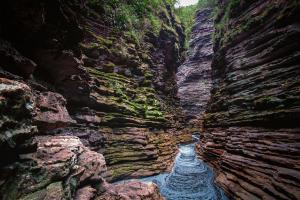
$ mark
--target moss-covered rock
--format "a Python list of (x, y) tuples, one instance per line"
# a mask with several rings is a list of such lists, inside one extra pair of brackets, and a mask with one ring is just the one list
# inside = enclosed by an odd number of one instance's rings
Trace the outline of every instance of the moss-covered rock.
[[(91, 0), (83, 2), (75, 0), (67, 1), (50, 1), (43, 4), (30, 0), (26, 2), (14, 0), (6, 3), (0, 10), (1, 19), (11, 19), (11, 21), (0, 20), (1, 25), (0, 38), (5, 37), (20, 49), (20, 54), (28, 55), (39, 67), (29, 80), (24, 80), (31, 88), (36, 96), (50, 91), (60, 93), (66, 101), (59, 101), (65, 106), (58, 106), (54, 103), (39, 108), (41, 113), (45, 112), (50, 113), (59, 119), (66, 108), (71, 118), (65, 123), (56, 123), (50, 128), (38, 130), (37, 134), (43, 135), (78, 136), (86, 146), (98, 152), (104, 152), (109, 164), (109, 169), (108, 173), (113, 172), (112, 181), (121, 177), (130, 177), (151, 174), (166, 170), (172, 159), (176, 148), (175, 142), (168, 143), (170, 147), (166, 151), (160, 150), (164, 145), (157, 144), (161, 134), (168, 134), (168, 140), (173, 140), (172, 132), (176, 132), (181, 127), (182, 117), (176, 97), (176, 89), (175, 72), (181, 60), (182, 44), (182, 30), (175, 18), (173, 5), (173, 1), (138, 1), (113, 1)], [(67, 159), (66, 163), (58, 163), (62, 170), (53, 167), (54, 171), (65, 172), (53, 175), (49, 168), (51, 164), (43, 166), (33, 163), (34, 169), (28, 168), (24, 169), (23, 174), (12, 178), (11, 187), (16, 183), (19, 190), (11, 189), (13, 197), (35, 198), (46, 195), (48, 186), (53, 183), (62, 182), (65, 198), (73, 198), (77, 190), (83, 191), (93, 195), (98, 179), (93, 176), (94, 181), (81, 183), (88, 189), (77, 188), (81, 184), (77, 177), (68, 177), (77, 167), (73, 165), (77, 161), (77, 156)], [(6, 115), (10, 117), (11, 113), (3, 115), (5, 128), (14, 127), (3, 135), (6, 146), (12, 146), (14, 156), (17, 156), (22, 145), (34, 152), (35, 148), (24, 142), (23, 138), (36, 133), (30, 117), (27, 111), (33, 106), (28, 99), (23, 100), (23, 95), (21, 91), (18, 98), (14, 99), (16, 105), (13, 111), (18, 111), (19, 116), (25, 115), (26, 120), (16, 118), (6, 124)], [(25, 194), (23, 190), (27, 189), (26, 175), (37, 183)], [(13, 176), (9, 174), (0, 180), (0, 185)], [(6, 106), (6, 102), (1, 100), (0, 109)], [(117, 152), (121, 145), (125, 147), (123, 152)], [(35, 169), (41, 169), (43, 173), (36, 173)], [(9, 79), (17, 79), (12, 75), (8, 75)], [(0, 165), (0, 172), (5, 172)], [(79, 171), (80, 176), (86, 172)], [(25, 19), (24, 16), (33, 16)], [(59, 185), (54, 185), (57, 190)], [(55, 99), (53, 95), (48, 97)], [(0, 61), (1, 67), (4, 62)]]

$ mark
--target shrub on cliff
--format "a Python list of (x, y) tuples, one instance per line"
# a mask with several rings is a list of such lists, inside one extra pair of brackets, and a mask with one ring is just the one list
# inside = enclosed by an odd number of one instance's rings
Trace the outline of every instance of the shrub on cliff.
[(185, 29), (186, 40), (185, 43), (185, 48), (188, 48), (188, 45), (190, 38), (192, 26), (194, 25), (194, 17), (197, 10), (200, 10), (204, 8), (211, 7), (215, 7), (216, 5), (216, 0), (199, 0), (197, 4), (183, 7), (180, 7), (176, 9), (176, 13), (179, 17)]
[(157, 34), (161, 28), (162, 20), (158, 17), (160, 17), (160, 13), (166, 6), (174, 7), (176, 0), (114, 0), (88, 0), (88, 5), (89, 5), (96, 9), (99, 13), (103, 15), (105, 23), (111, 25), (118, 31), (124, 31), (128, 33), (125, 33), (134, 39), (138, 44), (140, 41), (143, 38), (145, 26), (150, 26), (153, 32)]

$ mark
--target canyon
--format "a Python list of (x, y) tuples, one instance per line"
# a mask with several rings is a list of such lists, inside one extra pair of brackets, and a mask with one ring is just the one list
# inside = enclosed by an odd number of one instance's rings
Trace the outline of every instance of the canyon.
[(206, 109), (208, 101), (210, 97), (210, 90), (212, 86), (211, 69), (211, 65), (213, 54), (213, 43), (212, 39), (214, 28), (213, 18), (212, 13), (212, 8), (203, 9), (196, 13), (195, 19), (195, 23), (192, 28), (191, 38), (189, 44), (189, 49), (187, 57), (185, 61), (178, 69), (177, 75), (178, 93), (182, 107), (186, 115), (188, 120), (193, 120), (193, 123), (200, 121), (199, 117), (201, 117)]
[[(300, 5), (298, 0), (252, 0), (246, 1), (220, 0), (212, 7), (202, 8), (196, 13), (187, 56), (183, 56), (185, 39), (184, 28), (176, 15), (171, 1), (156, 1), (54, 0), (50, 1), (12, 0), (3, 2), (0, 10), (0, 200), (44, 200), (49, 199), (102, 200), (139, 199), (143, 200), (184, 199), (226, 199), (224, 192), (229, 199), (299, 199), (300, 195), (300, 39)], [(200, 135), (199, 140), (195, 142), (191, 136), (196, 133)]]
[(200, 156), (216, 170), (216, 182), (225, 190), (227, 194), (235, 199), (300, 199), (300, 173), (299, 118), (300, 104), (299, 97), (300, 87), (299, 83), (300, 75), (299, 49), (300, 45), (299, 13), (300, 9), (299, 1), (240, 1), (223, 1), (219, 6), (220, 10), (215, 20), (214, 47), (214, 55), (212, 63), (212, 83), (211, 98), (203, 118), (204, 132), (198, 146)]
[[(156, 186), (137, 182), (124, 186), (113, 185), (109, 183), (121, 179), (153, 175), (170, 168), (177, 151), (177, 143), (190, 140), (189, 136), (181, 131), (184, 120), (176, 94), (175, 72), (180, 63), (183, 50), (184, 35), (180, 24), (176, 19), (172, 7), (166, 3), (150, 7), (153, 19), (162, 25), (157, 27), (145, 19), (143, 35), (140, 39), (134, 30), (115, 25), (117, 17), (126, 17), (126, 13), (115, 16), (114, 9), (126, 9), (125, 3), (116, 4), (103, 1), (48, 1), (16, 0), (3, 2), (1, 7), (0, 50), (0, 64), (1, 134), (0, 199), (6, 200), (19, 199), (161, 199)], [(129, 7), (140, 6), (137, 2)]]

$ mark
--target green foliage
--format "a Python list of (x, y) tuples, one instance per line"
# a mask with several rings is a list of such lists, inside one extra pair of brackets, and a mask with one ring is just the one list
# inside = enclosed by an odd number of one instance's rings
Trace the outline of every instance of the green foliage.
[[(221, 19), (218, 23), (215, 24), (216, 30), (215, 28), (215, 32), (213, 36), (213, 40), (216, 41), (221, 40), (221, 36), (222, 38), (223, 36), (222, 41), (220, 41), (221, 45), (229, 41), (230, 39), (230, 33), (229, 33), (227, 32), (228, 28), (229, 21), (230, 17), (232, 17), (240, 2), (239, 0), (229, 0), (225, 5), (224, 13)], [(216, 8), (214, 12), (215, 17), (218, 17), (222, 11), (221, 9)], [(226, 32), (228, 33), (226, 34), (225, 34)]]
[(215, 25), (214, 41), (219, 47), (223, 47), (227, 44), (231, 42), (240, 34), (249, 30), (265, 21), (268, 17), (270, 13), (274, 12), (274, 7), (271, 6), (266, 8), (260, 15), (255, 16), (251, 16), (247, 18), (240, 19), (239, 24), (238, 26), (233, 27), (230, 22), (230, 19), (238, 17), (238, 11), (243, 4), (244, 3), (238, 0), (230, 0), (228, 1), (227, 1), (223, 8), (219, 8), (215, 9), (215, 18), (217, 19)]
[(186, 40), (185, 41), (185, 49), (186, 47), (187, 49), (189, 40), (190, 40), (192, 27), (194, 23), (194, 17), (195, 13), (197, 10), (197, 6), (195, 5), (190, 5), (192, 6), (181, 7), (177, 9), (176, 8), (176, 13), (179, 17), (185, 29)]
[(200, 10), (204, 8), (211, 7), (215, 7), (216, 5), (216, 0), (199, 0), (197, 4), (184, 7), (180, 7), (177, 9), (176, 10), (176, 14), (179, 16), (180, 20), (185, 28), (186, 41), (185, 42), (185, 49), (186, 47), (187, 49), (189, 40), (190, 40), (192, 27), (195, 21), (194, 20), (195, 14), (197, 10)]
[(197, 4), (197, 8), (199, 9), (209, 7), (213, 8), (216, 7), (217, 3), (217, 0), (199, 0)]
[(140, 43), (143, 37), (143, 32), (138, 30), (138, 29), (133, 28), (131, 29), (127, 30), (129, 31), (124, 32), (124, 35), (127, 40), (138, 45), (140, 45)]
[(155, 16), (152, 14), (151, 14), (149, 18), (150, 20), (151, 25), (155, 34), (158, 35), (160, 30), (161, 30), (162, 24), (159, 18)]
[(104, 21), (110, 25), (114, 26), (117, 32), (122, 31), (126, 32), (126, 35), (132, 37), (131, 40), (139, 44), (142, 37), (143, 39), (144, 30), (148, 28), (147, 25), (150, 25), (154, 33), (158, 34), (161, 28), (161, 21), (158, 16), (160, 10), (164, 9), (166, 5), (171, 5), (169, 6), (174, 7), (176, 0), (87, 0), (87, 4), (103, 15)]

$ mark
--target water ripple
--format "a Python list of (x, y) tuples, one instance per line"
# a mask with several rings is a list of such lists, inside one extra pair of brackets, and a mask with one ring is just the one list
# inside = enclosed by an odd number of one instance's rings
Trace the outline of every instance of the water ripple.
[(213, 173), (211, 169), (202, 161), (197, 158), (195, 151), (195, 144), (190, 144), (186, 145), (181, 145), (172, 170), (170, 174), (166, 173), (141, 179), (140, 180), (144, 182), (154, 182), (159, 186), (161, 194), (168, 200), (228, 200), (221, 189), (216, 186), (213, 181)]

